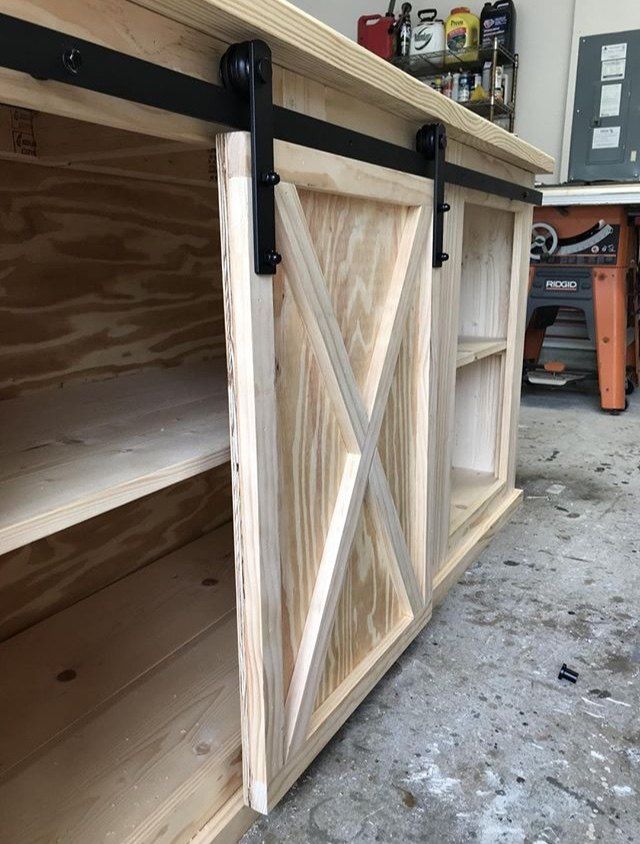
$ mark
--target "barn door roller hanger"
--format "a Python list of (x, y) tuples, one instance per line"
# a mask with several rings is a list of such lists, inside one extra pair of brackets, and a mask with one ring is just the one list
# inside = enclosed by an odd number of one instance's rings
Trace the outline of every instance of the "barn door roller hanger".
[(50, 80), (218, 124), (227, 127), (251, 132), (252, 147), (254, 261), (256, 274), (273, 274), (280, 260), (275, 241), (274, 189), (279, 179), (274, 169), (273, 140), (277, 139), (420, 176), (434, 180), (434, 230), (433, 267), (440, 267), (448, 256), (443, 252), (444, 218), (449, 207), (444, 200), (445, 183), (449, 183), (530, 204), (541, 204), (542, 194), (535, 190), (445, 161), (446, 131), (442, 124), (427, 125), (418, 132), (415, 150), (408, 149), (273, 104), (271, 51), (268, 45), (258, 40), (231, 45), (221, 61), (222, 87), (70, 35), (0, 13), (0, 66), (29, 74), (45, 84)]

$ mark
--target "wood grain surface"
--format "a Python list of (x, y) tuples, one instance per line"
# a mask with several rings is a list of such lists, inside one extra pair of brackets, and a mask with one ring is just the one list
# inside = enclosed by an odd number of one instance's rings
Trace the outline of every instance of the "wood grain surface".
[(442, 97), (418, 80), (406, 74), (304, 12), (281, 0), (237, 0), (231, 8), (222, 0), (137, 0), (138, 5), (161, 13), (172, 19), (231, 43), (249, 38), (262, 38), (270, 44), (277, 64), (397, 115), (424, 122), (428, 119), (444, 122), (453, 138), (462, 139), (469, 144), (534, 172), (550, 172), (554, 165), (550, 156), (452, 101)]
[[(142, 568), (89, 597), (31, 627), (0, 646), (0, 669), (13, 680), (0, 691), (0, 740), (2, 748), (0, 779), (19, 763), (64, 732), (88, 713), (99, 707), (228, 613), (235, 604), (232, 528), (228, 524), (214, 535), (205, 537)], [(74, 675), (66, 681), (60, 679), (65, 671)], [(46, 709), (33, 704), (38, 701), (46, 701)]]
[[(251, 806), (263, 813), (274, 804), (308, 746), (310, 732), (337, 730), (341, 713), (349, 708), (363, 687), (363, 674), (374, 675), (414, 620), (423, 624), (430, 610), (426, 544), (426, 443), (414, 441), (422, 434), (427, 436), (431, 201), (429, 183), (418, 178), (402, 180), (400, 198), (386, 171), (284, 144), (275, 144), (276, 166), (283, 179), (276, 192), (277, 233), (284, 259), (272, 281), (255, 275), (245, 247), (251, 238), (248, 134), (237, 133), (219, 141), (220, 193), (227, 236), (222, 248), (228, 318), (234, 489), (240, 605), (245, 792)], [(283, 725), (271, 693), (280, 694), (280, 683), (286, 697)], [(272, 620), (277, 609), (281, 626), (280, 668)], [(270, 513), (278, 516), (256, 534), (256, 520)], [(279, 769), (275, 764), (278, 751), (284, 755)], [(388, 479), (384, 470), (402, 475)], [(314, 709), (326, 722), (318, 725)]]
[(260, 811), (267, 811), (268, 784), (284, 761), (284, 703), (279, 512), (281, 507), (278, 471), (278, 432), (274, 388), (276, 377), (275, 344), (273, 322), (274, 296), (272, 276), (255, 274), (252, 245), (251, 182), (248, 169), (250, 142), (248, 134), (238, 133), (218, 137), (219, 196), (223, 238), (222, 247), (229, 383), (229, 415), (231, 436), (236, 574), (238, 610), (238, 637), (243, 763), (243, 791), (246, 804)]
[(498, 447), (501, 430), (502, 406), (504, 399), (504, 353), (485, 358), (470, 365), (458, 369), (456, 381), (456, 395), (452, 465), (457, 468), (469, 469), (498, 475), (499, 463), (499, 452)]
[[(283, 559), (285, 623), (288, 660), (285, 664), (285, 684), (290, 678), (286, 667), (298, 651), (346, 457), (346, 449), (306, 333), (290, 294), (285, 267), (278, 280), (281, 296), (277, 314), (276, 351), (280, 375), (277, 386), (280, 431), (290, 431), (282, 439), (280, 472), (283, 479), (283, 490), (290, 490), (291, 504), (283, 509), (283, 535), (290, 539)], [(300, 190), (300, 200), (358, 387), (363, 393), (406, 218), (406, 209), (369, 200)], [(369, 518), (360, 519), (349, 562), (347, 579), (338, 606), (318, 702), (328, 696), (379, 638), (399, 620), (401, 610), (390, 586), (388, 572), (379, 559), (384, 553)], [(293, 560), (305, 560), (305, 566), (293, 565)]]
[(225, 464), (59, 532), (0, 556), (0, 641), (83, 599), (143, 566), (171, 552), (213, 530), (231, 519), (230, 465)]
[(219, 224), (215, 191), (29, 166), (10, 162), (0, 162), (0, 365), (0, 400), (38, 389), (106, 378), (150, 366), (169, 366), (224, 356), (224, 333), (219, 248)]
[(479, 471), (474, 469), (456, 468), (452, 468), (450, 534), (452, 535), (470, 518), (475, 515), (477, 510), (505, 484), (493, 472)]
[(163, 369), (149, 369), (105, 381), (72, 385), (63, 390), (47, 390), (0, 403), (0, 424), (6, 433), (0, 445), (1, 512), (0, 517), (0, 551), (9, 551), (226, 462), (230, 457), (226, 374), (217, 361)]
[[(194, 75), (216, 81), (219, 59), (227, 44), (252, 38), (264, 38), (274, 51), (277, 101), (338, 123), (412, 146), (416, 130), (426, 122), (437, 120), (446, 123), (451, 137), (532, 172), (552, 172), (553, 158), (449, 100), (298, 9), (280, 0), (243, 0), (230, 6), (219, 0), (139, 0), (135, 3), (122, 0), (6, 0), (4, 11)], [(212, 144), (217, 126), (52, 82), (44, 86), (21, 73), (0, 73), (0, 83), (5, 90), (3, 102), (107, 123), (125, 130), (134, 126), (147, 134)]]
[[(2, 691), (2, 716), (10, 743), (3, 741), (3, 753), (29, 754), (0, 780), (0, 823), (6, 840), (29, 843), (58, 840), (76, 844), (113, 839), (124, 844), (187, 841), (235, 794), (240, 785), (240, 719), (233, 575), (229, 567), (232, 551), (229, 528), (212, 534), (151, 565), (0, 646), (2, 665), (23, 680), (19, 688)], [(185, 599), (193, 603), (193, 615), (185, 611)], [(28, 695), (28, 707), (15, 696)], [(21, 729), (26, 740), (17, 746)]]
[(463, 337), (458, 339), (456, 364), (457, 368), (468, 365), (484, 358), (506, 350), (506, 339), (467, 338)]
[(458, 332), (461, 337), (504, 339), (507, 334), (512, 274), (515, 213), (468, 203), (464, 210), (464, 223), (460, 291), (460, 312)]

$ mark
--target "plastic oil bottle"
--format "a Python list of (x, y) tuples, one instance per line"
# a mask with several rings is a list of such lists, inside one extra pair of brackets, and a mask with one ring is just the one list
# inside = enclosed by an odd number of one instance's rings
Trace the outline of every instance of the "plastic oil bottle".
[(513, 0), (495, 0), (494, 4), (488, 1), (483, 8), (480, 21), (481, 41), (481, 47), (492, 47), (495, 39), (508, 51), (514, 55), (515, 52), (516, 9)]
[(468, 60), (477, 60), (478, 51), (480, 23), (479, 18), (470, 11), (469, 7), (455, 7), (451, 12), (445, 23), (446, 50), (455, 55), (447, 57), (447, 62), (454, 63), (457, 59)]

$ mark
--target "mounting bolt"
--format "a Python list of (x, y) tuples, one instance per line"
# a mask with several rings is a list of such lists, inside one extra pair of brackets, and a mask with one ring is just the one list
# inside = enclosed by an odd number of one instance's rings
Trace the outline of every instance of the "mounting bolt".
[(279, 265), (282, 261), (282, 255), (274, 249), (270, 249), (266, 254), (266, 258), (267, 262), (273, 266)]
[(439, 254), (438, 252), (438, 260), (444, 263), (444, 262), (448, 261), (450, 257), (448, 253), (444, 252), (440, 252)]
[(268, 171), (262, 175), (262, 180), (265, 185), (271, 186), (275, 186), (279, 184), (281, 180), (280, 176), (277, 172), (273, 171)]
[(272, 79), (272, 66), (271, 61), (267, 58), (260, 58), (256, 65), (256, 75), (258, 80), (262, 83), (270, 83)]
[(445, 203), (440, 203), (438, 206), (438, 211), (442, 213), (446, 213), (450, 211), (451, 207), (449, 203), (443, 202)]
[(578, 673), (568, 668), (566, 664), (563, 664), (558, 675), (558, 679), (562, 680), (565, 679), (570, 682), (575, 684), (579, 675)]
[(74, 74), (74, 75), (79, 73), (82, 63), (82, 57), (80, 52), (76, 47), (63, 51), (62, 60), (63, 65), (68, 72)]

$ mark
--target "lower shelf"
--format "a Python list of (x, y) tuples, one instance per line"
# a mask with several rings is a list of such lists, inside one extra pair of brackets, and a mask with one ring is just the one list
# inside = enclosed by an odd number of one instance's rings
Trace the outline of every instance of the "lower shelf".
[(495, 506), (490, 506), (479, 521), (464, 537), (449, 554), (440, 570), (435, 573), (433, 583), (433, 597), (434, 605), (441, 603), (451, 587), (477, 558), (480, 553), (519, 505), (522, 499), (522, 490), (512, 489), (497, 499)]
[(506, 340), (501, 339), (462, 337), (458, 339), (457, 356), (456, 364), (458, 368), (506, 350)]
[(450, 537), (465, 524), (504, 484), (492, 473), (453, 467), (451, 476), (450, 533)]
[(0, 555), (226, 462), (230, 456), (226, 372), (224, 364), (205, 363), (139, 373), (101, 382), (76, 385), (0, 402), (0, 429), (3, 433), (0, 449)]
[(0, 690), (0, 822), (4, 840), (22, 842), (63, 841), (68, 844), (104, 841), (128, 842), (189, 840), (242, 787), (240, 715), (232, 530), (227, 525), (0, 644), (0, 672), (13, 680)]

